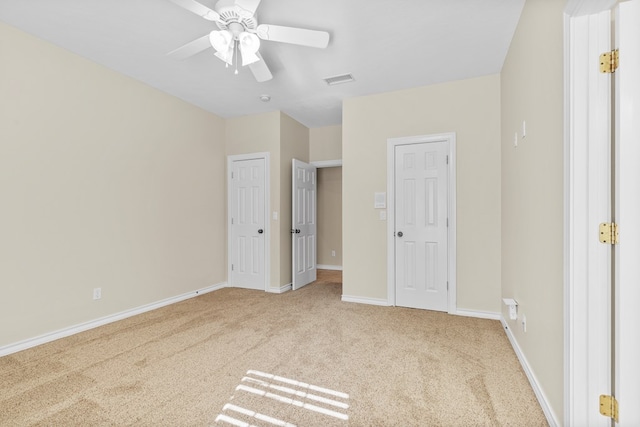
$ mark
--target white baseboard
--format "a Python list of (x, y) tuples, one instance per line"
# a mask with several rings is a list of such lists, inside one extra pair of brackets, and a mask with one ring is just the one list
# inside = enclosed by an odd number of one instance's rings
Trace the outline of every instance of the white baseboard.
[(292, 285), (290, 282), (289, 284), (283, 285), (278, 288), (276, 288), (272, 287), (268, 288), (266, 292), (271, 293), (279, 294), (292, 290)]
[(557, 427), (561, 425), (558, 421), (558, 419), (548, 402), (548, 400), (545, 394), (541, 388), (535, 375), (531, 369), (527, 360), (516, 341), (502, 314), (500, 318), (503, 328), (511, 344), (530, 383), (538, 401), (540, 404), (550, 427)]
[(497, 320), (501, 320), (502, 316), (500, 312), (484, 312), (480, 311), (462, 310), (458, 309), (455, 313), (451, 313), (459, 316), (479, 318), (486, 319)]
[(338, 271), (342, 271), (343, 267), (342, 266), (332, 265), (316, 265), (317, 269), (330, 270)]
[(101, 326), (121, 320), (188, 299), (226, 287), (226, 282), (224, 282), (194, 291), (131, 309), (79, 324), (18, 342), (0, 347), (0, 357), (4, 356), (50, 342)]
[(356, 303), (373, 305), (382, 306), (391, 306), (386, 299), (380, 299), (354, 296), (342, 295), (341, 301), (345, 302), (349, 302)]

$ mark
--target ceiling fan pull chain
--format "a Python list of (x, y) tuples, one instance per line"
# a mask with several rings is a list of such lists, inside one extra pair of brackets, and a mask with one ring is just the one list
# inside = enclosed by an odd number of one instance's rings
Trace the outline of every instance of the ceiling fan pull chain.
[(235, 70), (234, 74), (237, 75), (238, 73), (238, 48), (239, 50), (238, 41), (236, 40), (234, 40), (235, 47), (234, 51), (235, 55)]

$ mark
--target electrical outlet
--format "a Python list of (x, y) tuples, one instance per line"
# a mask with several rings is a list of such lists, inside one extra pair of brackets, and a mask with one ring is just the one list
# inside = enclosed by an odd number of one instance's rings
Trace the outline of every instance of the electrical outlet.
[(334, 257), (336, 256), (336, 251), (334, 250), (331, 251), (331, 256)]
[(101, 299), (101, 288), (94, 288), (93, 291), (93, 300), (96, 300)]
[(523, 332), (526, 332), (527, 328), (526, 321), (527, 323), (526, 315), (523, 315), (521, 320), (521, 324)]

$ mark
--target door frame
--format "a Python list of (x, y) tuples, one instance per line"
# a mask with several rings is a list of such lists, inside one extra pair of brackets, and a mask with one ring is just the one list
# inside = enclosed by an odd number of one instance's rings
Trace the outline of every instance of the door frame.
[(264, 182), (265, 186), (264, 197), (264, 219), (265, 217), (264, 232), (265, 249), (264, 260), (264, 290), (269, 291), (271, 264), (270, 253), (271, 239), (270, 224), (271, 222), (269, 213), (270, 211), (270, 152), (259, 152), (250, 154), (230, 155), (227, 156), (227, 285), (233, 288), (231, 264), (233, 249), (231, 235), (232, 226), (231, 221), (232, 191), (232, 182), (231, 175), (233, 162), (241, 161), (263, 159), (265, 164), (264, 173)]
[(640, 329), (640, 314), (637, 307), (640, 302), (640, 266), (636, 260), (640, 250), (640, 197), (637, 191), (637, 183), (640, 179), (640, 170), (637, 163), (640, 158), (640, 148), (637, 143), (637, 136), (640, 132), (640, 126), (637, 119), (640, 100), (640, 83), (637, 78), (640, 68), (640, 25), (640, 0), (633, 0), (618, 3), (615, 9), (615, 32), (616, 46), (623, 60), (615, 74), (616, 106), (615, 134), (616, 138), (615, 156), (616, 170), (615, 222), (619, 224), (621, 233), (620, 242), (615, 247), (615, 374), (615, 381), (613, 395), (618, 399), (620, 407), (620, 416), (618, 426), (630, 427), (640, 425), (640, 408), (637, 404), (640, 400), (640, 344), (638, 340)]
[[(617, 0), (570, 0), (565, 8), (564, 21), (564, 141), (564, 327), (564, 425), (610, 425), (610, 421), (598, 414), (598, 403), (593, 396), (598, 389), (601, 394), (611, 393), (611, 326), (605, 317), (610, 316), (611, 303), (610, 294), (604, 296), (597, 280), (587, 280), (610, 271), (610, 253), (596, 242), (597, 232), (593, 224), (593, 214), (584, 206), (595, 206), (594, 199), (610, 197), (610, 180), (602, 181), (591, 179), (593, 175), (602, 176), (607, 173), (601, 166), (589, 163), (589, 151), (595, 153), (603, 149), (601, 136), (610, 131), (610, 89), (603, 88), (589, 70), (597, 67), (585, 64), (586, 57), (599, 47), (595, 43), (599, 29), (597, 25), (589, 25), (582, 17), (599, 13), (611, 9)], [(610, 213), (601, 222), (610, 221)]]
[(395, 239), (394, 235), (395, 213), (395, 148), (399, 145), (420, 144), (446, 141), (448, 145), (449, 166), (448, 171), (448, 214), (449, 224), (447, 232), (448, 242), (447, 270), (449, 282), (447, 312), (455, 315), (457, 311), (456, 272), (456, 167), (456, 136), (455, 132), (446, 133), (393, 138), (387, 139), (387, 280), (388, 286), (387, 303), (392, 306), (396, 306), (395, 285)]

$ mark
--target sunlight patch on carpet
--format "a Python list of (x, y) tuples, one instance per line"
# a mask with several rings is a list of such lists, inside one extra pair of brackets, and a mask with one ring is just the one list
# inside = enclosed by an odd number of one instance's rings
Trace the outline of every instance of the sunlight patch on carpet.
[(216, 417), (215, 422), (241, 427), (253, 427), (255, 422), (265, 425), (281, 427), (293, 427), (297, 425), (276, 417), (262, 413), (271, 410), (279, 414), (288, 407), (300, 408), (318, 414), (330, 417), (336, 420), (345, 421), (349, 419), (347, 413), (349, 394), (295, 380), (254, 370), (249, 370), (235, 389), (236, 393), (230, 400), (234, 400), (234, 404), (228, 402), (223, 408), (221, 413)]

